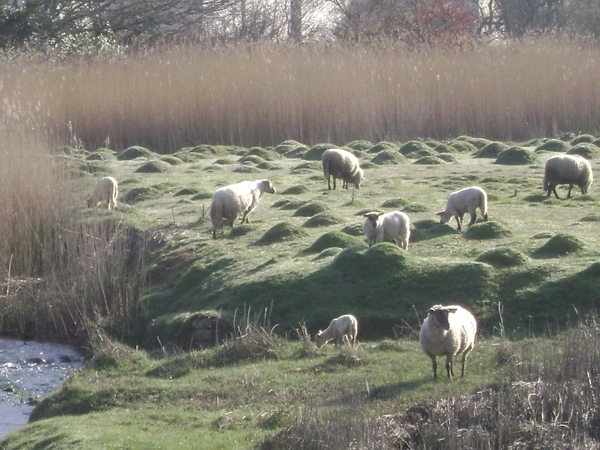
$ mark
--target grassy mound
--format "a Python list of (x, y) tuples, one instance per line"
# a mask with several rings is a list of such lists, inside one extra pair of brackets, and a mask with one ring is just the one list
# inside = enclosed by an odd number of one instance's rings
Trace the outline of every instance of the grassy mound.
[(237, 154), (240, 148), (233, 147), (229, 147), (217, 145), (213, 146), (211, 145), (203, 144), (198, 146), (188, 149), (188, 152), (192, 153), (199, 156), (203, 158), (207, 158), (217, 156), (225, 156), (233, 154)]
[(531, 164), (535, 162), (536, 160), (534, 153), (530, 150), (517, 146), (513, 146), (501, 152), (495, 160), (495, 164), (510, 165), (516, 165)]
[(357, 223), (345, 226), (341, 231), (352, 236), (363, 236), (364, 234), (362, 221), (361, 223)]
[(167, 173), (172, 170), (171, 165), (167, 163), (160, 160), (154, 160), (146, 163), (141, 166), (135, 170), (135, 173)]
[(238, 163), (241, 164), (252, 164), (257, 165), (265, 161), (261, 156), (257, 155), (246, 155), (239, 159)]
[(371, 161), (373, 163), (377, 165), (381, 165), (392, 164), (397, 165), (402, 164), (406, 164), (407, 162), (406, 158), (396, 150), (383, 150), (377, 154)]
[(274, 148), (273, 151), (281, 156), (290, 157), (289, 155), (293, 154), (297, 156), (291, 156), (294, 157), (299, 157), (298, 153), (302, 152), (302, 154), (306, 153), (309, 149), (309, 147), (305, 145), (294, 140), (286, 140)]
[(304, 185), (295, 185), (297, 186), (292, 186), (285, 190), (280, 194), (284, 195), (300, 195), (309, 192), (309, 189)]
[(545, 142), (537, 147), (534, 151), (536, 153), (544, 151), (551, 152), (558, 152), (562, 153), (566, 152), (571, 148), (570, 144), (564, 141), (557, 139), (550, 139)]
[(468, 239), (482, 240), (489, 239), (498, 239), (504, 237), (510, 236), (512, 232), (497, 222), (487, 221), (489, 222), (475, 223), (464, 233), (464, 237)]
[(244, 236), (248, 234), (257, 230), (258, 228), (259, 227), (253, 224), (241, 224), (241, 225), (231, 228), (230, 232), (228, 236), (230, 238), (235, 238)]
[(600, 155), (600, 148), (592, 143), (579, 143), (567, 151), (567, 154), (578, 155), (590, 160), (598, 158)]
[(580, 134), (572, 139), (569, 143), (573, 146), (575, 146), (581, 143), (591, 143), (595, 141), (596, 139), (597, 138), (592, 135), (588, 134)]
[(290, 222), (285, 221), (277, 224), (268, 230), (256, 243), (260, 245), (267, 245), (289, 241), (304, 237), (308, 235), (304, 230)]
[(526, 255), (517, 250), (509, 248), (494, 248), (483, 253), (476, 258), (476, 261), (486, 263), (496, 267), (515, 267), (527, 264), (529, 259)]
[(295, 211), (294, 216), (305, 217), (311, 217), (319, 213), (327, 211), (331, 208), (328, 205), (322, 202), (310, 202), (305, 204), (299, 208)]
[(328, 143), (323, 143), (321, 144), (317, 144), (310, 148), (304, 155), (302, 159), (312, 161), (321, 161), (322, 155), (327, 149), (338, 148), (338, 147), (332, 144)]
[(99, 161), (89, 161), (79, 167), (80, 170), (87, 172), (91, 174), (103, 175), (107, 175), (111, 173), (111, 169), (109, 165), (103, 161), (97, 160)]
[(584, 243), (575, 236), (564, 233), (558, 233), (552, 237), (543, 245), (533, 252), (533, 256), (540, 258), (555, 257), (564, 256), (581, 251), (584, 247)]
[(497, 158), (499, 154), (506, 150), (508, 147), (507, 145), (501, 142), (491, 142), (482, 148), (476, 151), (473, 155), (473, 157), (480, 158)]
[(450, 145), (456, 152), (463, 153), (467, 154), (467, 153), (471, 154), (476, 152), (477, 150), (478, 152), (478, 147), (471, 143), (471, 142), (459, 140), (453, 140), (450, 144)]
[(160, 190), (153, 187), (137, 187), (133, 188), (121, 196), (121, 201), (124, 203), (130, 204), (146, 200), (155, 199), (159, 198), (163, 196), (163, 192)]
[(400, 153), (408, 158), (412, 158), (413, 159), (417, 158), (421, 158), (429, 156), (434, 156), (438, 153), (423, 142), (414, 140), (406, 143), (401, 146), (399, 150)]
[(410, 205), (406, 205), (406, 206), (402, 208), (402, 211), (408, 213), (417, 213), (426, 212), (430, 210), (430, 207), (426, 205), (418, 203), (411, 203)]
[(437, 159), (438, 158), (445, 162), (450, 163), (456, 163), (457, 161), (457, 157), (450, 153), (444, 153), (437, 155)]
[(310, 228), (314, 228), (333, 225), (343, 223), (345, 219), (335, 215), (328, 211), (324, 211), (317, 214), (313, 216), (302, 225), (303, 227)]
[(252, 147), (244, 157), (257, 156), (267, 161), (272, 161), (280, 159), (282, 157), (277, 152), (270, 150), (264, 149), (260, 147)]
[(404, 198), (400, 197), (399, 198), (389, 199), (383, 202), (381, 205), (382, 208), (395, 209), (401, 208), (404, 207), (410, 203), (409, 199)]
[(160, 161), (164, 162), (172, 166), (183, 164), (183, 161), (179, 158), (174, 156), (168, 155), (167, 155), (160, 158)]
[(370, 141), (364, 140), (357, 140), (346, 144), (345, 147), (349, 148), (353, 150), (362, 151), (366, 151), (373, 147), (373, 145)]
[(444, 143), (440, 143), (440, 144), (434, 147), (433, 147), (436, 152), (445, 154), (446, 153), (452, 153), (457, 151), (455, 148), (448, 144)]
[(309, 173), (310, 172), (317, 171), (321, 172), (322, 170), (322, 166), (320, 162), (305, 162), (300, 164), (293, 167), (290, 171), (290, 173), (295, 174)]
[(133, 146), (128, 148), (116, 157), (120, 161), (132, 160), (141, 157), (150, 158), (154, 158), (158, 155), (146, 148), (139, 146)]
[(472, 145), (476, 147), (478, 149), (480, 149), (493, 142), (487, 139), (483, 138), (472, 137), (464, 135), (462, 135), (454, 139), (454, 141), (462, 141), (467, 142)]
[(331, 231), (320, 236), (310, 247), (306, 249), (306, 252), (313, 253), (318, 253), (329, 248), (344, 248), (360, 246), (366, 246), (364, 240), (349, 235), (340, 231)]
[(399, 147), (399, 145), (392, 142), (384, 141), (380, 141), (366, 150), (369, 153), (378, 153), (387, 150), (398, 151)]
[(414, 164), (425, 165), (436, 165), (445, 164), (446, 162), (441, 158), (437, 156), (425, 156), (418, 159), (414, 162)]

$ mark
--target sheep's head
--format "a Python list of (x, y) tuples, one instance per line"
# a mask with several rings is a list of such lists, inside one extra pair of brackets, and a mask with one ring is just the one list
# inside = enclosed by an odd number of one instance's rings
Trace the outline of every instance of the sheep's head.
[(442, 211), (438, 212), (437, 211), (436, 215), (440, 216), (440, 224), (444, 224), (448, 222), (452, 216), (452, 215), (449, 211), (445, 210)]
[(93, 195), (92, 195), (88, 197), (86, 201), (87, 203), (87, 207), (90, 208), (93, 206), (94, 206), (94, 200)]
[(381, 212), (373, 211), (375, 212), (371, 212), (364, 214), (364, 216), (369, 222), (373, 228), (376, 228), (378, 224), (379, 217), (383, 215), (385, 213)]
[(436, 305), (429, 309), (429, 315), (437, 326), (445, 330), (450, 330), (449, 314), (457, 312), (457, 308), (444, 307), (440, 305)]
[(361, 182), (364, 180), (364, 170), (361, 168), (359, 168), (356, 174), (352, 177), (352, 181), (356, 189), (359, 189), (360, 187)]
[(275, 189), (273, 184), (270, 180), (266, 179), (261, 181), (263, 182), (262, 183), (264, 188), (264, 192), (275, 194)]
[(323, 331), (319, 331), (315, 337), (315, 341), (317, 348), (320, 348), (325, 342), (326, 341), (322, 334), (323, 334)]

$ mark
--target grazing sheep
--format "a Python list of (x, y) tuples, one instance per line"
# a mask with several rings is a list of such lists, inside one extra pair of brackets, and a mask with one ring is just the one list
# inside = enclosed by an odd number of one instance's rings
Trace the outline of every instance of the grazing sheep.
[(423, 350), (432, 362), (434, 380), (437, 380), (437, 356), (446, 356), (446, 367), (448, 378), (452, 378), (454, 374), (453, 367), (455, 356), (462, 354), (462, 366), (461, 377), (464, 377), (466, 356), (474, 348), (477, 325), (475, 318), (470, 312), (463, 308), (455, 305), (449, 306), (436, 305), (429, 309), (428, 315), (423, 324), (420, 333), (419, 340)]
[(332, 320), (328, 328), (324, 331), (320, 331), (316, 336), (316, 346), (319, 348), (325, 343), (333, 339), (336, 346), (340, 346), (345, 337), (353, 347), (355, 345), (358, 331), (358, 323), (356, 318), (352, 315), (348, 314), (339, 317)]
[(230, 225), (233, 228), (235, 220), (242, 213), (241, 223), (249, 223), (248, 216), (250, 212), (256, 208), (260, 199), (265, 192), (270, 193), (275, 193), (275, 188), (270, 180), (266, 179), (265, 180), (245, 181), (223, 187), (215, 191), (213, 195), (210, 210), (210, 216), (212, 224), (212, 237), (216, 239), (217, 230), (221, 228), (223, 218), (228, 218)]
[(408, 249), (410, 234), (410, 222), (409, 218), (404, 212), (397, 211), (387, 213), (379, 212), (371, 212), (364, 214), (365, 220), (363, 226), (364, 233), (370, 246), (385, 241), (393, 240), (404, 250)]
[(450, 220), (453, 215), (457, 223), (457, 228), (460, 232), (464, 214), (468, 212), (471, 217), (468, 227), (475, 223), (476, 219), (476, 209), (479, 207), (484, 221), (488, 221), (487, 200), (487, 193), (481, 188), (476, 186), (472, 186), (452, 193), (448, 196), (447, 203), (445, 210), (435, 213), (440, 216), (440, 223), (445, 224)]
[(351, 153), (342, 149), (327, 149), (322, 155), (322, 164), (324, 176), (328, 181), (328, 187), (331, 191), (331, 184), (330, 177), (333, 177), (333, 189), (336, 190), (336, 179), (342, 179), (343, 183), (342, 187), (348, 189), (348, 181), (352, 182), (357, 190), (364, 178), (364, 171), (360, 167), (358, 159)]
[(92, 194), (87, 199), (87, 204), (88, 208), (93, 207), (97, 207), (100, 203), (104, 204), (106, 201), (106, 209), (116, 209), (118, 193), (118, 182), (112, 177), (104, 177), (98, 181), (93, 189)]
[(593, 184), (593, 174), (591, 166), (588, 160), (578, 155), (569, 155), (565, 154), (550, 157), (546, 162), (543, 183), (543, 191), (547, 192), (548, 198), (552, 192), (556, 198), (561, 198), (557, 195), (556, 186), (562, 184), (569, 184), (569, 188), (567, 198), (570, 198), (573, 185), (579, 186), (582, 195), (586, 194), (588, 189)]

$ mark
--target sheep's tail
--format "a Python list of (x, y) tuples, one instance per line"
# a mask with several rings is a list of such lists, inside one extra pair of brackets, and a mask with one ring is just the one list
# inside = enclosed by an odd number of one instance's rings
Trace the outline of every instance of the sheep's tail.
[(210, 205), (209, 214), (212, 225), (212, 230), (213, 238), (217, 239), (216, 238), (216, 234), (222, 220), (221, 208), (218, 208), (214, 199), (213, 200)]
[(481, 196), (480, 205), (481, 211), (484, 221), (488, 221), (488, 202), (487, 195), (484, 191)]

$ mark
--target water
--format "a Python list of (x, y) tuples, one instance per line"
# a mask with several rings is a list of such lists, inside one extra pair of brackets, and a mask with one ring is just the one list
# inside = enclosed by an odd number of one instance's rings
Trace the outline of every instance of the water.
[(61, 387), (69, 373), (83, 367), (83, 357), (72, 347), (52, 343), (24, 342), (20, 340), (0, 339), (0, 438), (5, 435), (27, 424), (30, 415), (34, 408), (34, 403), (55, 391)]

